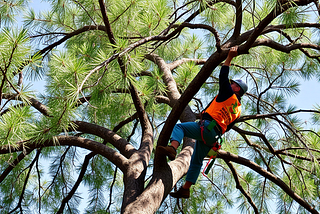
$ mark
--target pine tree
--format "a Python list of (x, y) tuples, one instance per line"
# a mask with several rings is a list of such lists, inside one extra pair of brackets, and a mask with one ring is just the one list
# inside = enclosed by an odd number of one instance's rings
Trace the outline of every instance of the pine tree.
[[(240, 213), (319, 213), (320, 207), (319, 161), (320, 157), (318, 122), (320, 110), (315, 89), (314, 109), (299, 109), (291, 103), (289, 98), (298, 95), (301, 81), (320, 77), (319, 66), (319, 2), (314, 0), (276, 0), (254, 1), (228, 0), (175, 1), (165, 0), (51, 0), (46, 2), (51, 6), (37, 14), (30, 6), (27, 0), (0, 1), (1, 28), (0, 35), (1, 58), (0, 63), (0, 152), (1, 156), (0, 193), (0, 213), (80, 213), (83, 208), (85, 213), (227, 213), (228, 208), (237, 208)], [(190, 200), (176, 200), (168, 196), (170, 191), (180, 185), (187, 171), (193, 150), (194, 140), (185, 138), (176, 160), (169, 162), (166, 158), (156, 154), (156, 145), (167, 145), (175, 123), (197, 120), (201, 111), (218, 92), (218, 77), (221, 65), (232, 46), (239, 46), (238, 56), (233, 60), (229, 77), (245, 79), (250, 86), (242, 101), (242, 115), (231, 131), (224, 135), (225, 142), (208, 177), (200, 176), (196, 185), (192, 187)], [(301, 117), (301, 113), (308, 114), (312, 117), (308, 125)], [(44, 83), (44, 90), (37, 89), (37, 79)], [(23, 27), (16, 22), (22, 18)]]

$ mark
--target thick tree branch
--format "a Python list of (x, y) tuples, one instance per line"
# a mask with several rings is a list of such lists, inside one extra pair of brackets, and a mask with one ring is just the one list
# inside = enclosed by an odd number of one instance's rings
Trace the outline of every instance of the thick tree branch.
[(195, 62), (196, 65), (203, 65), (206, 61), (206, 59), (193, 59), (187, 58), (184, 58), (177, 60), (171, 63), (167, 64), (169, 68), (171, 71), (183, 64), (187, 63), (188, 62)]
[(246, 52), (253, 45), (257, 38), (261, 35), (263, 31), (276, 17), (284, 12), (289, 9), (296, 6), (302, 6), (307, 5), (314, 2), (311, 0), (284, 0), (280, 2), (278, 2), (282, 4), (277, 4), (273, 10), (261, 21), (251, 34), (247, 41), (242, 50)]
[[(181, 59), (183, 60), (178, 60), (170, 64), (167, 64), (161, 57), (157, 55), (152, 53), (152, 54), (145, 55), (147, 59), (153, 62), (158, 66), (162, 73), (162, 78), (168, 90), (167, 94), (170, 101), (170, 106), (173, 106), (181, 96), (179, 91), (178, 90), (177, 85), (172, 74), (172, 69), (178, 64), (184, 63), (188, 61), (188, 60)], [(181, 122), (189, 121), (193, 121), (196, 119), (190, 107), (186, 106), (182, 111), (181, 113), (183, 114), (180, 118)], [(203, 60), (197, 61), (199, 60), (195, 60), (199, 63), (203, 62), (201, 61)]]
[(123, 171), (127, 171), (128, 159), (123, 156), (119, 153), (101, 143), (91, 140), (80, 137), (70, 136), (66, 136), (60, 135), (62, 136), (56, 136), (55, 139), (47, 140), (40, 144), (36, 142), (29, 142), (25, 143), (21, 142), (13, 146), (10, 145), (0, 148), (0, 154), (5, 154), (17, 152), (22, 151), (26, 148), (31, 149), (58, 146), (76, 146), (82, 148), (87, 149), (101, 155), (105, 157), (117, 166)]
[[(145, 188), (142, 194), (138, 196), (137, 200), (136, 200), (127, 206), (124, 213), (130, 214), (130, 210), (141, 210), (141, 201), (143, 204), (147, 204), (150, 206), (143, 206), (143, 213), (155, 213), (163, 201), (181, 177), (186, 174), (190, 164), (190, 158), (192, 154), (193, 150), (193, 146), (194, 142), (190, 139), (184, 139), (183, 149), (178, 155), (175, 161), (173, 161), (167, 164), (166, 160), (158, 163), (159, 166), (155, 167), (152, 178), (148, 184)], [(157, 193), (159, 191), (164, 194), (158, 195)], [(155, 196), (150, 198), (150, 194)]]
[[(147, 115), (145, 111), (137, 90), (132, 84), (130, 81), (129, 89), (135, 106), (135, 107), (137, 111), (142, 128), (142, 138), (139, 150), (140, 155), (140, 161), (142, 161), (149, 162), (151, 155), (153, 140), (153, 131), (149, 120)], [(99, 0), (99, 3), (107, 33), (110, 41), (113, 45), (116, 45), (116, 41), (111, 28), (106, 11), (105, 5), (103, 0)], [(126, 69), (125, 64), (120, 56), (118, 58), (118, 62), (122, 71), (123, 75), (126, 76)], [(142, 156), (143, 157), (144, 156), (145, 157), (141, 159)]]
[(157, 96), (155, 97), (157, 102), (160, 103), (164, 103), (172, 107), (173, 105), (168, 97), (164, 96)]
[[(75, 193), (78, 188), (79, 188), (80, 184), (82, 181), (88, 166), (89, 162), (96, 154), (95, 152), (92, 152), (87, 155), (86, 156), (82, 166), (81, 171), (79, 174), (78, 178), (74, 185), (72, 189), (68, 194), (62, 201), (62, 203), (59, 209), (58, 213), (63, 213), (63, 210), (66, 204), (72, 197)], [(123, 126), (137, 118), (137, 112), (136, 114), (119, 123), (118, 125), (114, 127), (113, 132), (117, 132)], [(116, 175), (118, 167), (116, 167), (115, 174)], [(110, 202), (109, 206), (111, 203), (111, 195), (110, 198)], [(106, 144), (104, 140), (104, 145)], [(109, 190), (112, 191), (112, 188)], [(126, 140), (129, 141), (129, 140), (130, 139)]]
[(177, 85), (172, 75), (170, 68), (166, 62), (159, 56), (155, 54), (146, 55), (146, 58), (155, 63), (156, 63), (159, 68), (162, 72), (163, 74), (163, 80), (167, 87), (168, 91), (168, 96), (170, 100), (170, 101), (174, 102), (180, 98), (180, 94), (177, 88)]
[[(316, 50), (320, 50), (320, 46), (315, 44), (305, 43), (300, 43), (285, 45), (283, 45), (274, 41), (275, 40), (267, 39), (257, 39), (252, 46), (253, 47), (260, 46), (262, 45), (267, 46), (273, 49), (278, 50), (282, 52), (289, 53), (293, 50), (305, 48), (315, 49)], [(320, 56), (315, 56), (317, 57), (312, 57), (315, 58)], [(310, 54), (309, 56), (311, 56)]]
[[(138, 114), (143, 131), (143, 136), (147, 135), (148, 137), (152, 136), (153, 135), (149, 133), (151, 132), (152, 134), (152, 130), (151, 125), (145, 112), (141, 101), (139, 97), (138, 92), (134, 86), (130, 83), (129, 89)], [(108, 35), (110, 41), (114, 46), (116, 43), (116, 41), (112, 31), (106, 11), (106, 8), (103, 0), (99, 0), (99, 3), (104, 23), (106, 27), (106, 31)], [(125, 65), (121, 58), (119, 56), (118, 61), (123, 74), (126, 75), (126, 70)], [(153, 138), (149, 139), (150, 138), (146, 139), (145, 140), (153, 142)], [(150, 143), (150, 142), (146, 144), (141, 144), (142, 147), (144, 147)]]
[(34, 98), (31, 97), (27, 100), (30, 101), (32, 106), (45, 116), (52, 117), (49, 114), (49, 112), (47, 106), (43, 104)]
[[(36, 109), (41, 113), (46, 116), (49, 116), (50, 118), (49, 112), (47, 106), (43, 104), (34, 98), (33, 97), (29, 97), (28, 100), (29, 103), (30, 101), (30, 105), (34, 107)], [(11, 100), (16, 99), (20, 101), (23, 101), (20, 98), (19, 94), (3, 94), (3, 98), (6, 99)]]
[[(279, 34), (283, 35), (286, 39), (287, 38), (291, 45), (292, 44), (297, 44), (297, 41), (301, 38), (299, 37), (296, 39), (295, 40), (291, 39), (290, 35), (281, 30), (278, 30)], [(311, 58), (315, 58), (318, 62), (320, 62), (319, 57), (319, 55), (313, 56), (307, 51), (305, 49), (301, 48), (299, 50), (304, 53), (307, 57)]]
[(104, 2), (104, 0), (99, 0), (100, 9), (101, 11), (103, 20), (106, 28), (106, 32), (108, 36), (109, 40), (111, 43), (111, 44), (115, 45), (116, 43), (116, 41), (114, 37), (113, 32), (112, 32), (110, 23), (107, 15), (106, 8)]
[(88, 134), (92, 134), (96, 136), (98, 136), (105, 140), (106, 142), (110, 143), (121, 152), (119, 153), (123, 154), (126, 158), (130, 158), (133, 153), (137, 150), (129, 143), (118, 135), (112, 131), (108, 129), (95, 124), (93, 124), (81, 121), (75, 121), (76, 129), (78, 131), (80, 131)]
[(293, 114), (302, 113), (315, 113), (320, 114), (320, 111), (314, 110), (308, 110), (300, 109), (298, 110), (297, 110), (289, 112), (279, 112), (267, 114), (262, 114), (248, 115), (244, 115), (240, 117), (237, 121), (238, 122), (243, 122), (248, 120), (259, 119), (270, 118), (274, 118), (276, 116), (284, 116)]
[[(289, 29), (304, 28), (314, 28), (318, 29), (320, 26), (320, 24), (318, 23), (293, 23), (293, 24), (289, 26), (281, 24), (282, 25), (270, 25), (265, 27), (261, 33), (261, 35), (263, 35), (274, 32), (279, 32), (279, 30)], [(247, 41), (249, 38), (253, 33), (256, 28), (243, 33), (237, 38), (236, 37), (237, 44), (241, 44)], [(239, 50), (238, 48), (238, 53), (241, 54), (247, 53), (247, 51), (246, 47), (242, 47), (242, 45)], [(255, 44), (253, 40), (253, 45)]]
[(243, 22), (242, 17), (243, 13), (242, 8), (242, 0), (236, 0), (236, 6), (235, 4), (236, 14), (236, 20), (234, 32), (232, 36), (232, 38), (235, 38), (236, 39), (240, 34), (242, 26), (242, 20)]
[(230, 161), (246, 166), (260, 174), (262, 176), (268, 179), (277, 185), (287, 194), (303, 207), (313, 214), (318, 214), (320, 213), (306, 201), (297, 194), (284, 182), (273, 174), (267, 171), (255, 163), (249, 160), (231, 153), (221, 150), (219, 150), (218, 155), (218, 157), (223, 159), (227, 161)]
[(141, 143), (139, 148), (137, 152), (132, 155), (129, 160), (130, 165), (127, 171), (124, 172), (124, 184), (128, 191), (124, 191), (122, 207), (121, 209), (125, 209), (126, 205), (136, 200), (136, 197), (143, 191), (144, 187), (144, 180), (146, 173), (148, 164), (151, 158), (151, 154), (153, 149), (153, 131), (152, 127), (138, 93), (137, 89), (133, 86), (131, 82), (130, 83), (129, 88), (139, 119), (142, 128), (142, 132)]

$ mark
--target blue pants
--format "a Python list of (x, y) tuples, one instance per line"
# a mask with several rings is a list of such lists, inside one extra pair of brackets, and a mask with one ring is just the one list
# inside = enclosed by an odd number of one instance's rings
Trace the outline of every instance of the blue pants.
[(200, 173), (203, 161), (206, 156), (212, 147), (214, 142), (218, 141), (218, 135), (214, 129), (210, 131), (206, 128), (211, 122), (205, 119), (204, 125), (205, 127), (203, 132), (203, 136), (205, 143), (203, 141), (201, 136), (201, 132), (200, 125), (196, 122), (188, 122), (176, 124), (172, 132), (171, 141), (176, 140), (181, 144), (183, 137), (191, 138), (197, 140), (195, 145), (193, 154), (192, 154), (190, 166), (187, 173), (186, 180), (194, 184), (195, 184)]

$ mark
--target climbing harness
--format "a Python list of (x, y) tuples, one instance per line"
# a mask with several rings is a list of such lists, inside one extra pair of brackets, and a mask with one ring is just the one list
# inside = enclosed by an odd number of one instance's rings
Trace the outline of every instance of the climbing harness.
[[(214, 120), (210, 121), (210, 124), (206, 127), (210, 132), (214, 129), (217, 135), (217, 142), (220, 138), (221, 140), (221, 132), (218, 126), (216, 121)], [(201, 133), (201, 137), (203, 142), (207, 145), (206, 140), (205, 142), (203, 134), (205, 127), (205, 120), (202, 120), (202, 118), (199, 122)], [(213, 146), (216, 147), (219, 145), (214, 144)], [(217, 148), (219, 149), (221, 147)]]
[[(212, 147), (209, 152), (208, 151), (207, 157), (209, 157), (209, 160), (206, 165), (202, 173), (206, 178), (209, 171), (213, 165), (216, 158), (217, 152), (220, 149), (223, 142), (223, 140), (221, 136), (221, 133), (216, 121), (214, 120), (212, 120), (208, 126), (206, 128), (210, 131), (212, 131), (213, 128), (217, 134), (217, 141), (213, 143)], [(200, 120), (199, 122), (201, 133), (201, 137), (203, 142), (207, 145), (203, 135), (204, 130), (205, 126), (204, 124), (205, 120)]]

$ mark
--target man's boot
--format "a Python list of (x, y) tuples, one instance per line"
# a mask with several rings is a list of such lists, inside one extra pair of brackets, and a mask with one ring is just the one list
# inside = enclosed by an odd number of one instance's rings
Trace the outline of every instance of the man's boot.
[(171, 196), (175, 198), (189, 198), (190, 196), (190, 189), (184, 189), (183, 187), (179, 187), (181, 188), (175, 192), (170, 193)]
[(165, 155), (170, 159), (168, 160), (172, 160), (171, 161), (175, 159), (176, 155), (176, 149), (172, 146), (158, 146), (157, 149), (158, 154)]

